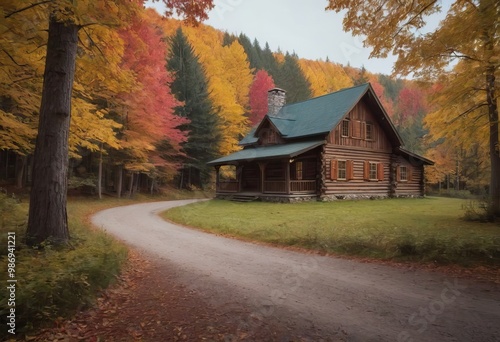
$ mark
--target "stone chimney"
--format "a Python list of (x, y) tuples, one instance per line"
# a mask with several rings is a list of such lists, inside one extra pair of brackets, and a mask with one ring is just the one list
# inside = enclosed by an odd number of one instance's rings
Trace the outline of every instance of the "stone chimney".
[(282, 89), (278, 88), (274, 88), (268, 91), (268, 115), (271, 116), (276, 116), (279, 111), (286, 103), (286, 91)]

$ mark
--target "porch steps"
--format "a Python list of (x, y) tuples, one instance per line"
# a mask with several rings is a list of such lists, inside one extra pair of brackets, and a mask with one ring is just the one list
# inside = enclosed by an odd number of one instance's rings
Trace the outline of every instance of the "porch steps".
[(235, 195), (231, 197), (231, 201), (240, 202), (250, 202), (259, 200), (259, 198), (258, 196), (246, 195)]

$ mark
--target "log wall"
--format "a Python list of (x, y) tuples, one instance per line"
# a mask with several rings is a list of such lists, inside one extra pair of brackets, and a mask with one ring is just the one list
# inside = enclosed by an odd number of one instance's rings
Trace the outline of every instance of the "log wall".
[[(325, 199), (341, 199), (391, 197), (422, 196), (424, 192), (423, 166), (419, 164), (413, 164), (404, 158), (393, 154), (393, 148), (385, 132), (379, 124), (369, 108), (364, 102), (360, 101), (347, 117), (350, 124), (348, 137), (342, 130), (342, 122), (330, 133), (322, 154), (322, 173), (321, 196)], [(345, 179), (337, 179), (337, 169), (338, 161), (346, 161), (347, 170)], [(370, 163), (377, 163), (377, 176), (370, 180), (368, 169)], [(373, 125), (372, 139), (367, 139), (366, 130), (366, 123)], [(407, 173), (407, 180), (401, 180), (399, 171), (401, 167), (406, 167)]]

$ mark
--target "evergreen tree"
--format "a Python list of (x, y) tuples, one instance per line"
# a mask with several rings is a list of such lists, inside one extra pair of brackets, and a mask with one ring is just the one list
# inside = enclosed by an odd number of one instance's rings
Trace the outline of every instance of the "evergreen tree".
[(247, 58), (250, 64), (250, 68), (254, 70), (254, 72), (260, 68), (262, 68), (262, 63), (258, 52), (250, 40), (249, 37), (242, 33), (239, 37), (238, 40), (239, 42), (243, 47), (247, 56)]
[(181, 179), (181, 186), (193, 185), (202, 188), (209, 180), (210, 168), (205, 163), (217, 157), (221, 133), (219, 132), (217, 116), (209, 97), (206, 76), (192, 47), (180, 27), (170, 41), (170, 52), (167, 64), (167, 69), (174, 74), (175, 80), (170, 84), (172, 92), (177, 99), (184, 104), (175, 108), (175, 113), (182, 117), (188, 118), (191, 122), (180, 127), (182, 130), (189, 131), (188, 140), (182, 145), (186, 155), (180, 175)]
[(273, 75), (273, 77), (277, 86), (287, 91), (286, 95), (287, 97), (287, 103), (293, 103), (303, 101), (309, 99), (311, 96), (310, 82), (308, 81), (299, 65), (297, 55), (286, 53), (283, 63), (279, 67), (277, 75)]
[(262, 64), (262, 68), (266, 71), (276, 80), (278, 76), (279, 70), (279, 66), (273, 53), (270, 48), (269, 44), (266, 41), (266, 44), (260, 55)]
[(222, 46), (228, 46), (232, 44), (236, 39), (237, 41), (237, 37), (232, 34), (229, 34), (227, 31), (224, 33)]

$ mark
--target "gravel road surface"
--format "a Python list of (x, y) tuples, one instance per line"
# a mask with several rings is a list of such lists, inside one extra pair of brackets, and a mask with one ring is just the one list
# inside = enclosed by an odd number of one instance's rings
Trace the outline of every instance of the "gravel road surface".
[[(500, 341), (500, 285), (452, 277), (433, 272), (405, 269), (326, 256), (302, 253), (245, 242), (205, 233), (166, 222), (156, 215), (164, 210), (193, 202), (193, 200), (149, 203), (108, 209), (98, 213), (92, 219), (94, 224), (129, 244), (147, 252), (153, 258), (158, 258), (176, 269), (180, 280), (189, 288), (199, 293), (213, 305), (241, 314), (239, 321), (242, 330), (257, 329), (272, 321), (285, 326), (291, 334), (281, 340), (288, 340), (296, 333), (302, 340), (321, 341)], [(243, 305), (251, 310), (238, 310)]]

